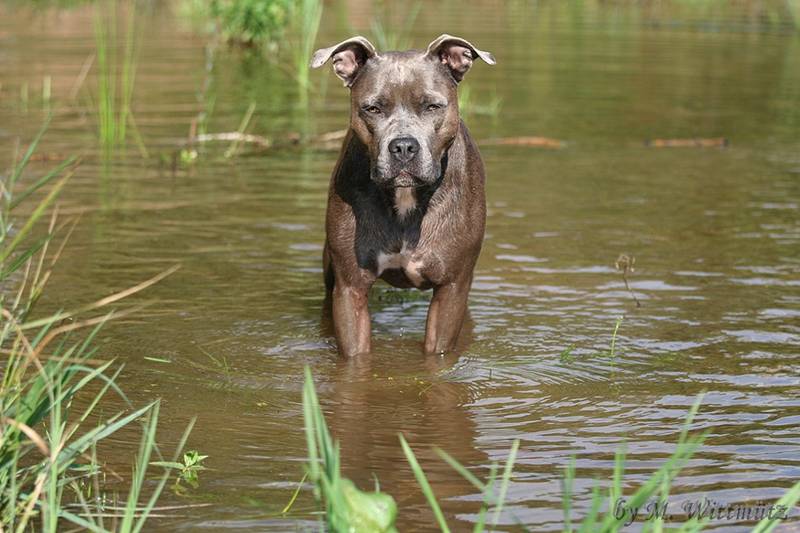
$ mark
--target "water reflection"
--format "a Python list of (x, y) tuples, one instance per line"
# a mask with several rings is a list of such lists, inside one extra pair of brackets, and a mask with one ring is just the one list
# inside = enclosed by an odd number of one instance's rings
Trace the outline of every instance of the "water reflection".
[[(404, 357), (405, 363), (398, 373), (382, 374), (382, 365), (375, 365), (371, 355), (360, 356), (349, 360), (338, 360), (328, 401), (331, 405), (329, 424), (334, 435), (341, 441), (343, 472), (362, 487), (367, 488), (379, 481), (380, 485), (392, 493), (405, 513), (400, 517), (399, 527), (423, 523), (434, 524), (434, 517), (421, 495), (419, 487), (398, 443), (398, 434), (402, 433), (413, 449), (446, 513), (454, 517), (461, 513), (477, 513), (480, 501), (473, 497), (476, 489), (452, 470), (432, 449), (432, 442), (447, 451), (467, 467), (483, 467), (489, 463), (487, 455), (476, 446), (477, 427), (467, 407), (477, 399), (469, 384), (450, 381), (441, 375), (458, 362), (458, 355), (436, 356), (419, 356), (419, 340), (394, 340), (391, 349), (394, 357)], [(480, 477), (485, 477), (488, 471), (485, 467), (473, 471)]]

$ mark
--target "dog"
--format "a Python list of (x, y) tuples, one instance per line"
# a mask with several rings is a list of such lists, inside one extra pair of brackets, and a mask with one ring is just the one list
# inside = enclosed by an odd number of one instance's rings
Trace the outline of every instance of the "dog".
[(351, 356), (370, 352), (371, 338), (368, 291), (378, 278), (400, 288), (433, 289), (433, 296), (428, 310), (423, 352), (440, 354), (453, 350), (465, 317), (473, 272), (483, 241), (486, 214), (484, 184), (486, 175), (479, 151), (459, 115), (457, 86), (478, 58), (493, 66), (496, 58), (461, 38), (444, 34), (431, 42), (425, 51), (380, 52), (364, 37), (356, 36), (314, 53), (310, 67), (317, 68), (331, 60), (334, 72), (350, 90), (351, 106), (350, 125), (330, 181), (326, 218), (326, 239), (323, 251), (323, 267), (326, 289), (331, 300), (334, 330), (340, 355)]

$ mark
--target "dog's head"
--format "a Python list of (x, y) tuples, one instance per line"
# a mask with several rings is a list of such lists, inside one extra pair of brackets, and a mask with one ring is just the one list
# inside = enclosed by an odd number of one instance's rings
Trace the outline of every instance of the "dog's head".
[(351, 38), (328, 48), (316, 50), (310, 65), (316, 69), (332, 58), (334, 72), (351, 91), (351, 127), (370, 152), (372, 181), (389, 188), (425, 186), (439, 180), (443, 155), (455, 139), (459, 126), (458, 98), (456, 88), (477, 57), (490, 64), (496, 64), (492, 54), (478, 49), (466, 40), (448, 35), (443, 35), (432, 41), (424, 52), (415, 51), (378, 53), (368, 40), (360, 36)]

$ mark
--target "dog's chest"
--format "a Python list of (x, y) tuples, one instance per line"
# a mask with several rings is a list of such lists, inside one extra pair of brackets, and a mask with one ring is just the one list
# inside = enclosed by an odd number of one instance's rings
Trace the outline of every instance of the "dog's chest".
[(376, 276), (381, 277), (393, 277), (391, 274), (402, 272), (410, 283), (414, 286), (420, 288), (424, 283), (424, 277), (422, 271), (424, 265), (422, 257), (412, 248), (409, 248), (406, 242), (404, 242), (399, 252), (392, 252), (382, 251), (378, 252), (376, 260), (377, 266)]

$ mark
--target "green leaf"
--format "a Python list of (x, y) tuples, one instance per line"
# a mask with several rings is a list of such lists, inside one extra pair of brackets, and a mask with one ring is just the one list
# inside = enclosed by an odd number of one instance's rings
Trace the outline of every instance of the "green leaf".
[(16, 195), (10, 203), (9, 210), (12, 210), (16, 207), (29, 196), (37, 190), (51, 181), (52, 179), (61, 174), (62, 171), (76, 162), (78, 157), (72, 155), (71, 157), (59, 164), (44, 176), (38, 180), (24, 191)]
[(393, 498), (389, 495), (384, 493), (366, 492), (360, 490), (348, 479), (342, 478), (339, 483), (339, 487), (344, 496), (347, 513), (349, 532), (354, 533), (393, 533), (397, 531), (394, 525), (397, 514), (397, 506)]
[(498, 501), (493, 518), (493, 527), (496, 528), (503, 506), (510, 480), (510, 479), (520, 442), (518, 439), (513, 442), (503, 473), (501, 480), (501, 485), (498, 497)]
[(52, 119), (52, 114), (49, 114), (39, 131), (29, 146), (28, 149), (19, 164), (15, 166), (8, 182), (7, 189), (10, 192), (26, 167), (29, 161), (46, 131)]
[(33, 245), (24, 252), (15, 258), (13, 262), (5, 269), (0, 272), (0, 281), (4, 280), (11, 274), (17, 271), (31, 257), (41, 249), (48, 240), (53, 236), (49, 234), (40, 239)]
[(412, 450), (401, 433), (399, 437), (405, 456), (430, 506), (433, 511), (437, 522), (440, 528), (443, 533), (449, 533), (450, 531), (443, 514), (430, 485)]
[(57, 182), (52, 188), (48, 194), (39, 204), (8, 246), (4, 246), (0, 252), (0, 263), (4, 262), (24, 240), (35, 224), (38, 220), (57, 197), (63, 187), (71, 176), (71, 172)]
[[(800, 499), (800, 482), (798, 482), (773, 505), (773, 510), (779, 507), (785, 508), (786, 512), (786, 517), (793, 510)], [(753, 529), (751, 533), (769, 533), (783, 520), (779, 516), (783, 513), (773, 512), (773, 518), (767, 517), (761, 520)]]

